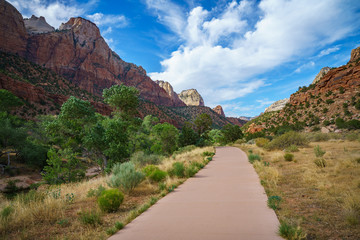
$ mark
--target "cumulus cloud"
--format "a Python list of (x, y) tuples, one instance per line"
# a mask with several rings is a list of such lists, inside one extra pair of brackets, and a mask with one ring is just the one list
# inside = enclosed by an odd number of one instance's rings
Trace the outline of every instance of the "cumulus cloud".
[[(258, 76), (282, 64), (313, 53), (330, 44), (345, 37), (359, 26), (359, 15), (355, 9), (352, 1), (332, 0), (321, 0), (317, 1), (307, 0), (300, 1), (290, 0), (263, 0), (257, 5), (250, 1), (233, 1), (227, 4), (222, 10), (216, 9), (206, 10), (199, 6), (190, 9), (186, 15), (182, 13), (180, 7), (170, 1), (158, 0), (146, 0), (147, 6), (157, 13), (158, 20), (175, 33), (182, 41), (181, 46), (166, 59), (161, 62), (163, 71), (148, 74), (154, 79), (160, 79), (169, 81), (177, 91), (194, 87), (202, 94), (206, 103), (210, 104), (217, 104), (219, 100), (231, 100), (252, 93), (265, 84), (267, 80), (257, 80)], [(323, 51), (323, 55), (334, 50)], [(254, 13), (260, 14), (257, 18)]]

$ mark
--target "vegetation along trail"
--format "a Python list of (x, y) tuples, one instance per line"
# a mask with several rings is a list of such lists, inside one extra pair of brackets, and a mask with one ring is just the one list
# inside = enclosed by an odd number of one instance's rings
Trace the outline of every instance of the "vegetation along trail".
[(279, 223), (274, 211), (266, 206), (267, 197), (256, 173), (252, 166), (248, 161), (246, 154), (239, 149), (231, 147), (218, 147), (214, 159), (193, 178), (189, 179), (172, 193), (162, 199), (116, 234), (112, 236), (110, 240), (145, 239), (151, 240), (186, 239), (208, 240), (215, 239), (248, 239), (282, 239), (276, 234)]

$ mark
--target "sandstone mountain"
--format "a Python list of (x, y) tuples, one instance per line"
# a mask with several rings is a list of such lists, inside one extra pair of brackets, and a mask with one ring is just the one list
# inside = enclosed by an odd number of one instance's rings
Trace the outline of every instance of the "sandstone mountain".
[(170, 97), (176, 104), (178, 106), (186, 106), (186, 104), (181, 100), (176, 92), (174, 92), (173, 88), (169, 82), (164, 81), (160, 80), (156, 80), (155, 82), (161, 87), (165, 90)]
[(233, 124), (237, 125), (241, 127), (249, 121), (250, 120), (246, 120), (239, 118), (231, 117), (227, 117), (225, 118)]
[(329, 70), (327, 74), (320, 78), (318, 82), (307, 87), (300, 87), (298, 91), (291, 95), (289, 101), (283, 109), (279, 112), (268, 112), (247, 123), (243, 128), (248, 129), (250, 125), (257, 129), (277, 130), (275, 129), (282, 126), (298, 129), (304, 129), (307, 131), (321, 130), (325, 132), (330, 131), (339, 131), (335, 121), (347, 121), (360, 119), (360, 47), (352, 50), (350, 61), (345, 65), (335, 68)]
[(264, 113), (269, 112), (278, 111), (284, 108), (285, 106), (289, 101), (289, 99), (288, 98), (284, 98), (286, 99), (279, 100), (270, 105), (267, 109), (266, 107)]
[(225, 117), (225, 115), (223, 109), (219, 104), (218, 107), (217, 105), (214, 109), (213, 107), (213, 111), (214, 111), (218, 114), (224, 117)]
[(322, 68), (318, 74), (317, 74), (312, 83), (313, 84), (315, 84), (324, 76), (331, 70), (329, 67), (326, 67)]
[(25, 28), (29, 34), (39, 34), (43, 33), (54, 32), (55, 30), (55, 28), (49, 25), (46, 21), (44, 17), (40, 16), (40, 18), (37, 17), (33, 15), (32, 16), (30, 19), (24, 19)]
[(198, 93), (196, 89), (188, 89), (190, 90), (185, 90), (183, 91), (178, 95), (181, 100), (188, 106), (204, 106), (204, 102), (202, 96)]

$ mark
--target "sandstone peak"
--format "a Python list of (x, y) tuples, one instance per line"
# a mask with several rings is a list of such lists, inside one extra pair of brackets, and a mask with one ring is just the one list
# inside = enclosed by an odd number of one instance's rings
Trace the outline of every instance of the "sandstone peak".
[(349, 63), (359, 61), (360, 59), (360, 47), (357, 48), (352, 50), (351, 53), (351, 57)]
[(325, 68), (322, 68), (318, 74), (317, 74), (312, 83), (312, 84), (316, 84), (317, 82), (321, 80), (321, 78), (327, 74), (331, 69), (332, 68), (327, 67), (323, 67)]
[(55, 30), (56, 29), (48, 24), (43, 16), (40, 16), (39, 18), (33, 15), (32, 16), (32, 17), (28, 19), (24, 19), (24, 23), (27, 31), (29, 34), (39, 34), (43, 33), (54, 32)]
[(270, 105), (268, 108), (266, 108), (264, 112), (267, 113), (265, 112), (270, 112), (282, 110), (289, 101), (289, 98), (284, 98), (286, 99), (279, 100)]
[(225, 117), (225, 116), (222, 106), (219, 105), (217, 106), (214, 108), (213, 107), (213, 111), (214, 111), (218, 114), (224, 117)]
[(198, 92), (196, 89), (187, 89), (189, 90), (184, 90), (178, 95), (181, 100), (188, 106), (204, 106), (204, 102), (202, 97)]
[(172, 86), (169, 82), (161, 80), (156, 80), (155, 82), (162, 88), (163, 88), (174, 102), (179, 106), (185, 106), (185, 105), (179, 97), (177, 93), (175, 92), (174, 91)]
[(72, 17), (68, 22), (64, 23), (61, 24), (59, 28), (60, 31), (72, 30), (77, 37), (77, 39), (80, 43), (84, 45), (87, 42), (91, 42), (94, 40), (101, 38), (100, 31), (96, 24), (86, 19), (79, 17)]

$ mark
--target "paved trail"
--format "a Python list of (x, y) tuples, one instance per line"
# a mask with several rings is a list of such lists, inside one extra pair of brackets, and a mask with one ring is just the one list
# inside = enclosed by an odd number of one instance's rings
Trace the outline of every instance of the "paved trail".
[(260, 240), (283, 239), (276, 234), (279, 223), (274, 211), (268, 208), (266, 203), (267, 198), (263, 188), (260, 184), (259, 179), (251, 164), (249, 164), (245, 153), (234, 147), (219, 147), (212, 161), (193, 178), (189, 179), (173, 192), (166, 196), (116, 234), (109, 239), (114, 240), (218, 240), (247, 240), (256, 239)]

